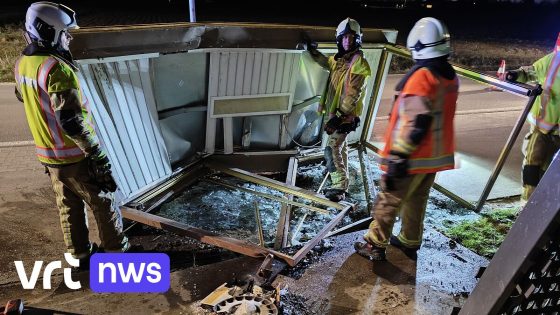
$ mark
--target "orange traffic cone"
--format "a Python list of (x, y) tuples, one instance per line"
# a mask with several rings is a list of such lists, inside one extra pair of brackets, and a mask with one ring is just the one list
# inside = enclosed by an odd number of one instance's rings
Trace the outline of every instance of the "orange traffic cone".
[(502, 81), (505, 81), (505, 74), (506, 64), (505, 60), (501, 60), (501, 62), (498, 70), (497, 73), (498, 78)]
[[(497, 74), (498, 79), (505, 82), (506, 64), (505, 60), (501, 60), (501, 62), (496, 74)], [(489, 89), (491, 91), (504, 91), (500, 88), (496, 87), (492, 85)]]

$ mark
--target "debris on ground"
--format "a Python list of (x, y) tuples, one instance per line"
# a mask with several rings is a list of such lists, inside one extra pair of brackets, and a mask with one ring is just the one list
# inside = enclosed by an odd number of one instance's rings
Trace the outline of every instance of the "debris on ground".
[[(283, 193), (273, 189), (221, 174), (211, 174), (156, 210), (158, 215), (223, 235), (246, 240), (259, 245), (259, 236), (255, 208), (256, 201), (260, 216), (265, 247), (272, 247), (275, 241), (277, 225), (280, 213), (281, 203), (277, 201), (258, 196), (247, 191), (248, 190), (283, 198)], [(449, 228), (465, 222), (463, 228), (484, 217), (462, 206), (436, 190), (432, 189), (427, 206), (425, 225), (432, 227), (472, 250), (487, 257), (491, 256), (496, 249), (486, 250), (484, 246), (473, 245), (467, 238), (460, 236), (461, 227), (450, 230)], [(289, 247), (283, 250), (289, 254), (293, 254), (320, 231), (334, 217), (294, 206), (290, 218), (290, 231), (288, 237)], [(348, 162), (350, 178), (349, 193), (346, 201), (356, 204), (355, 209), (344, 218), (335, 229), (355, 222), (370, 216), (364, 189), (362, 171), (357, 150), (350, 150)], [(324, 179), (327, 170), (321, 158), (313, 162), (300, 165), (297, 172), (296, 186), (312, 191), (317, 191)], [(323, 241), (307, 255), (297, 267), (286, 271), (286, 275), (297, 278), (304, 272), (306, 267), (324, 251)], [(373, 155), (366, 155), (367, 173), (373, 186), (370, 191), (378, 191), (382, 173)], [(501, 242), (504, 237), (493, 237), (495, 249)], [(281, 181), (285, 174), (268, 174)], [(295, 196), (294, 201), (305, 203), (311, 202)], [(495, 225), (505, 231), (509, 229), (507, 224)], [(230, 188), (217, 184), (217, 182), (226, 183)], [(241, 188), (242, 190), (231, 189), (232, 186)], [(331, 183), (327, 179), (326, 188)], [(493, 213), (486, 207), (487, 213)], [(397, 229), (399, 224), (399, 218), (397, 218)], [(201, 211), (205, 214), (200, 216)]]
[[(297, 265), (293, 267), (289, 267), (283, 270), (280, 274), (287, 276), (294, 279), (299, 279), (303, 274), (308, 267), (314, 263), (320, 260), (323, 254), (331, 250), (334, 246), (331, 240), (327, 239), (322, 239), (317, 245), (312, 248), (308, 253)], [(302, 246), (295, 246), (281, 250), (285, 253), (289, 255), (294, 255)]]
[(291, 293), (286, 290), (282, 290), (280, 302), (280, 309), (283, 315), (313, 315), (316, 314), (308, 309), (307, 303), (307, 299), (299, 295)]
[(254, 315), (261, 314), (275, 315), (279, 313), (277, 305), (279, 301), (279, 295), (276, 289), (262, 287), (256, 284), (254, 279), (250, 277), (243, 280), (235, 279), (229, 283), (225, 283), (212, 292), (205, 298), (201, 302), (201, 306), (214, 314)]

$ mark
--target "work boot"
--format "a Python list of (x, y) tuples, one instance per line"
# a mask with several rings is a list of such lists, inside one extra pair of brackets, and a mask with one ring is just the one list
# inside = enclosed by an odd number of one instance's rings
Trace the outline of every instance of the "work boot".
[(390, 238), (390, 244), (399, 249), (408, 257), (413, 260), (417, 260), (417, 252), (420, 248), (420, 246), (415, 246), (411, 247), (407, 246), (400, 241), (396, 236), (392, 235)]
[(325, 197), (334, 202), (339, 202), (344, 200), (346, 196), (346, 191), (341, 189), (329, 188), (331, 189), (325, 189), (324, 192)]
[(96, 243), (90, 243), (89, 254), (85, 257), (79, 259), (80, 264), (79, 267), (73, 267), (71, 271), (76, 272), (89, 271), (90, 265), (90, 259), (93, 254), (98, 253), (102, 253), (103, 249), (99, 247)]
[(386, 259), (386, 252), (385, 248), (376, 246), (367, 242), (357, 242), (353, 244), (357, 254), (358, 253), (360, 255), (373, 261), (385, 261)]

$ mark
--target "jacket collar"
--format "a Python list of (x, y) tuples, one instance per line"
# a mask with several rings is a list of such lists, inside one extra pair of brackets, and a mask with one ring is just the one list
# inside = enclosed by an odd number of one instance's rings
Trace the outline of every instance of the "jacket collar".
[(75, 70), (79, 70), (73, 59), (72, 55), (68, 52), (63, 52), (56, 49), (52, 47), (47, 47), (43, 45), (39, 42), (34, 41), (24, 48), (22, 54), (26, 56), (41, 55), (50, 55), (63, 61), (67, 64), (71, 66)]

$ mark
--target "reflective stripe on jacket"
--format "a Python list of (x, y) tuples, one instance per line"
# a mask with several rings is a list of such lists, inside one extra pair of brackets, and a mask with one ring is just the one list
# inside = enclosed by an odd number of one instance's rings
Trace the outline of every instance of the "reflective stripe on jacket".
[(532, 125), (538, 127), (540, 131), (546, 134), (551, 132), (555, 134), (559, 134), (560, 118), (560, 52), (549, 54), (540, 59), (533, 64), (535, 78), (533, 78), (542, 85), (543, 90), (542, 94), (537, 97), (527, 119)]
[(322, 96), (320, 101), (321, 107), (327, 110), (329, 114), (335, 114), (337, 109), (348, 115), (360, 116), (363, 108), (363, 100), (366, 93), (365, 88), (366, 78), (371, 75), (370, 66), (360, 50), (354, 53), (349, 53), (335, 60), (333, 55), (328, 58), (328, 63), (330, 74), (326, 89)]
[[(396, 149), (397, 143), (402, 146), (409, 142), (409, 139), (403, 139), (403, 127), (406, 122), (414, 121), (416, 117), (407, 117), (404, 106), (405, 106), (404, 97), (409, 96), (418, 96), (426, 98), (428, 101), (426, 105), (432, 118), (431, 126), (426, 134), (410, 154), (409, 159), (409, 173), (413, 174), (420, 173), (431, 173), (454, 168), (454, 156), (455, 144), (453, 123), (458, 95), (459, 83), (457, 76), (452, 81), (435, 75), (425, 67), (418, 70), (410, 77), (396, 100), (392, 110), (389, 123), (385, 137), (385, 146), (382, 152), (382, 157), (385, 158), (389, 156), (391, 150), (402, 151)], [(386, 171), (386, 166), (382, 165), (382, 169)]]
[(23, 98), (27, 119), (36, 147), (36, 153), (40, 161), (45, 164), (60, 165), (78, 162), (86, 158), (83, 152), (65, 133), (57, 120), (50, 97), (51, 93), (61, 92), (71, 88), (79, 89), (78, 79), (73, 69), (64, 62), (49, 55), (37, 55), (27, 56), (23, 55), (16, 61), (15, 71), (16, 87)]

